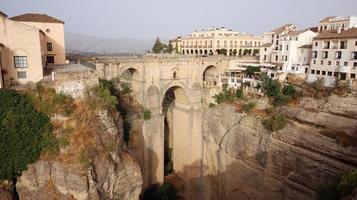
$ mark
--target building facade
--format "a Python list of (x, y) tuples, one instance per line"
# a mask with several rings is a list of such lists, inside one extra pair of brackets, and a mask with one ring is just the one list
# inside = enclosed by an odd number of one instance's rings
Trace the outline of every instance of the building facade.
[(350, 28), (346, 30), (337, 29), (339, 30), (332, 30), (324, 31), (314, 38), (313, 42), (311, 68), (308, 75), (308, 82), (312, 82), (323, 78), (325, 86), (334, 86), (337, 80), (348, 81), (346, 80), (356, 79), (357, 71), (357, 28)]
[(42, 54), (46, 65), (63, 65), (66, 63), (65, 52), (64, 28), (64, 23), (63, 21), (50, 16), (43, 14), (39, 14), (29, 13), (10, 18), (10, 19), (36, 28), (41, 30), (44, 34), (43, 42), (42, 43), (44, 46)]
[[(23, 84), (31, 82), (37, 82), (43, 79), (44, 69), (50, 46), (49, 44), (48, 33), (47, 33), (39, 28), (26, 23), (19, 22), (10, 18), (4, 13), (0, 12), (0, 83), (0, 87), (4, 87), (19, 83), (19, 84)], [(64, 53), (61, 53), (58, 64), (65, 63)], [(56, 32), (56, 28), (51, 29)], [(52, 48), (56, 48), (53, 44)]]
[(255, 56), (259, 54), (259, 48), (262, 43), (262, 39), (263, 38), (243, 33), (236, 32), (232, 30), (222, 27), (220, 28), (212, 28), (208, 30), (195, 31), (186, 37), (179, 37), (171, 41), (172, 46), (176, 49), (177, 53), (188, 55), (216, 55), (221, 54), (233, 56), (242, 56), (246, 55)]
[(271, 63), (275, 65), (277, 69), (286, 73), (290, 73), (299, 74), (307, 73), (309, 65), (311, 60), (312, 44), (313, 39), (317, 34), (309, 29), (301, 30), (296, 30), (295, 26), (291, 24), (287, 24), (280, 27), (269, 32), (264, 34), (264, 43), (261, 48), (260, 52), (260, 63)]
[(339, 28), (343, 30), (355, 27), (357, 27), (357, 17), (352, 15), (348, 17), (334, 16), (330, 16), (325, 18), (319, 22), (318, 31), (319, 32), (327, 31), (331, 30), (335, 30), (339, 29)]

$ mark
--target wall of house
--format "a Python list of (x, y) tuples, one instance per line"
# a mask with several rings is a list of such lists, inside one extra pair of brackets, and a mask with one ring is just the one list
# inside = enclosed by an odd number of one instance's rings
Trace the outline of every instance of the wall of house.
[[(24, 83), (31, 82), (37, 82), (43, 78), (43, 67), (41, 57), (41, 50), (39, 29), (34, 28), (14, 21), (10, 20), (3, 16), (0, 16), (0, 42), (4, 45), (0, 48), (1, 52), (2, 68), (7, 71), (4, 78), (5, 80), (5, 85), (8, 85), (12, 82)], [(15, 68), (14, 63), (14, 56), (26, 56), (28, 65), (26, 68)], [(18, 72), (26, 73), (26, 78), (18, 78)]]
[[(44, 34), (45, 35), (44, 39), (44, 43), (45, 47), (42, 55), (44, 57), (47, 55), (54, 55), (55, 59), (55, 65), (61, 65), (65, 64), (65, 50), (64, 29), (64, 24), (60, 23), (51, 23), (31, 22), (19, 22), (40, 29)], [(47, 44), (48, 42), (52, 43), (52, 51), (47, 51)]]

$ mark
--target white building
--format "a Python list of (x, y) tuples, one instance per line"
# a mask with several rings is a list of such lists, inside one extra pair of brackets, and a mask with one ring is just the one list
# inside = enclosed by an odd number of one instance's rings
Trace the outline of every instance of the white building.
[(236, 32), (232, 30), (223, 27), (219, 28), (213, 28), (206, 30), (199, 31), (195, 31), (187, 36), (185, 37), (178, 37), (170, 42), (174, 49), (176, 49), (177, 53), (188, 55), (213, 55), (222, 54), (222, 51), (226, 51), (226, 55), (235, 56), (240, 56), (249, 55), (253, 56), (258, 55), (260, 46), (263, 42), (261, 37), (254, 36), (249, 34)]
[(339, 28), (341, 28), (343, 30), (355, 27), (357, 27), (357, 17), (352, 15), (348, 17), (334, 16), (330, 16), (325, 18), (319, 22), (318, 31), (319, 32), (321, 32), (331, 30), (336, 30)]
[(314, 38), (313, 43), (312, 55), (311, 68), (308, 75), (308, 82), (312, 82), (317, 80), (319, 78), (323, 78), (325, 86), (334, 86), (337, 79), (344, 81), (354, 79), (356, 79), (357, 69), (357, 28), (352, 28), (342, 31), (340, 27), (338, 30), (334, 30), (324, 31)]
[[(308, 68), (310, 63), (311, 57), (312, 40), (317, 34), (309, 29), (301, 30), (296, 30), (295, 26), (291, 24), (287, 24), (280, 27), (269, 32), (264, 34), (264, 40), (265, 44), (263, 44), (260, 50), (260, 63), (270, 63), (276, 65), (276, 73), (282, 74), (283, 73), (304, 74), (308, 72)], [(271, 77), (274, 77), (274, 70), (270, 70)]]

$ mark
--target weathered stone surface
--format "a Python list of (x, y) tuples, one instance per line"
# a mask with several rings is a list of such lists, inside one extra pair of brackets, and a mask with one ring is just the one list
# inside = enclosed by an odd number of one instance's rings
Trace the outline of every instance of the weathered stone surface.
[(98, 116), (103, 125), (103, 133), (97, 135), (97, 139), (98, 143), (104, 143), (113, 142), (113, 149), (106, 154), (94, 158), (87, 169), (83, 169), (83, 166), (78, 165), (71, 163), (70, 164), (53, 160), (40, 160), (30, 165), (27, 171), (23, 172), (22, 176), (18, 178), (17, 189), (19, 196), (21, 200), (34, 200), (61, 199), (65, 200), (69, 199), (84, 200), (113, 200), (117, 199), (124, 200), (138, 200), (142, 189), (142, 180), (140, 167), (133, 157), (122, 148), (122, 123), (119, 116), (112, 118), (105, 112), (100, 112)]
[(218, 106), (205, 112), (203, 119), (204, 154), (203, 158), (205, 176), (201, 180), (206, 180), (207, 187), (205, 191), (206, 199), (272, 199), (276, 200), (297, 199), (312, 199), (316, 197), (315, 189), (341, 172), (357, 169), (357, 147), (344, 147), (338, 144), (336, 140), (318, 133), (325, 128), (336, 130), (352, 131), (357, 125), (355, 115), (357, 111), (357, 99), (352, 97), (342, 98), (333, 96), (326, 100), (305, 99), (296, 107), (282, 108), (282, 113), (286, 115), (291, 119), (285, 128), (275, 133), (269, 133), (262, 125), (261, 120), (253, 116), (246, 116), (237, 112), (230, 106)]

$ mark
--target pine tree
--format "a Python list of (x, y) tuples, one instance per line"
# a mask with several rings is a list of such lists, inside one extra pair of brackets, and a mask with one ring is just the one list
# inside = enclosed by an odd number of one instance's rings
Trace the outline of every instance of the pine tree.
[(161, 53), (164, 48), (165, 45), (161, 42), (159, 38), (156, 38), (156, 40), (152, 49), (153, 53)]

